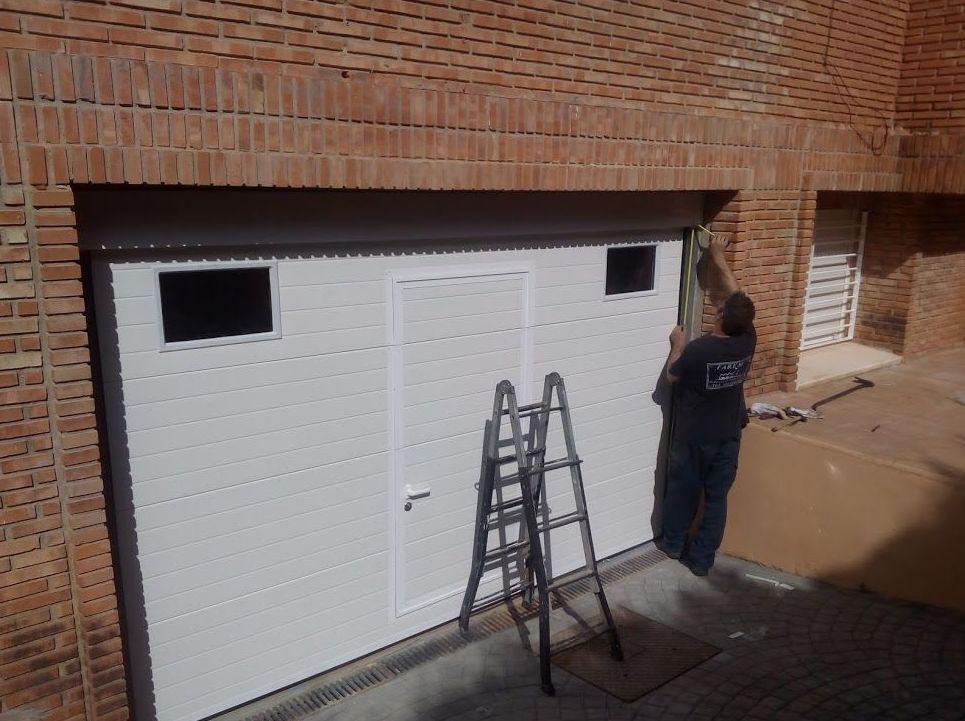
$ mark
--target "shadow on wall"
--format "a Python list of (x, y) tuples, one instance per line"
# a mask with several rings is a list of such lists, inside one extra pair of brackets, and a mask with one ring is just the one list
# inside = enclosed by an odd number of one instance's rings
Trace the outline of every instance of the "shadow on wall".
[(655, 464), (653, 489), (654, 501), (650, 521), (652, 535), (655, 539), (662, 535), (663, 501), (665, 493), (667, 466), (672, 428), (673, 387), (666, 378), (666, 362), (657, 380), (654, 392), (651, 397), (654, 403), (660, 407), (662, 416), (661, 433), (658, 445), (657, 459)]
[(800, 440), (784, 433), (772, 434), (762, 426), (752, 426), (745, 434), (740, 470), (729, 500), (729, 517), (723, 552), (844, 587), (873, 591), (910, 601), (965, 610), (965, 486), (965, 472), (935, 462), (926, 471), (881, 462), (874, 458)]
[(819, 577), (836, 585), (874, 591), (911, 601), (965, 610), (965, 472), (944, 464), (934, 462), (930, 467), (935, 477), (915, 479), (910, 473), (906, 479), (912, 487), (890, 497), (869, 499), (873, 533), (878, 518), (874, 506), (886, 506), (880, 517), (889, 523), (883, 530), (891, 532), (873, 539), (874, 545), (863, 559), (848, 560), (840, 566), (823, 572)]
[[(118, 336), (113, 298), (100, 298), (101, 306), (88, 297), (86, 306), (101, 311), (91, 321), (91, 347), (100, 349), (100, 353), (92, 353), (95, 392), (99, 391), (98, 406), (98, 427), (107, 428), (107, 434), (101, 434), (101, 454), (110, 502), (108, 517), (113, 525), (112, 534), (115, 565), (120, 581), (117, 585), (119, 609), (126, 649), (126, 660), (131, 687), (129, 693), (137, 719), (151, 719), (157, 717), (146, 613), (143, 576), (141, 572), (134, 512), (133, 489), (127, 439), (127, 429), (121, 380)], [(85, 265), (85, 289), (94, 288), (91, 264)], [(97, 278), (101, 287), (112, 287), (111, 278)], [(108, 264), (101, 264), (96, 272), (110, 274)]]

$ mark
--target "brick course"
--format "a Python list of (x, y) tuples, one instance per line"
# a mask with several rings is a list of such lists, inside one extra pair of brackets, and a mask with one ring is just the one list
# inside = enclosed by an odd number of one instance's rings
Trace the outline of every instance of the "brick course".
[[(794, 382), (801, 309), (817, 191), (899, 191), (962, 193), (965, 189), (965, 139), (955, 135), (959, 106), (940, 107), (949, 77), (961, 97), (961, 40), (953, 20), (957, 3), (913, 2), (910, 14), (899, 0), (825, 4), (696, 0), (606, 5), (571, 2), (491, 1), (340, 3), (306, 0), (5, 0), (0, 9), (0, 508), (0, 675), (5, 682), (0, 711), (30, 706), (49, 719), (118, 720), (129, 717), (118, 609), (96, 424), (72, 187), (91, 184), (227, 187), (723, 191), (708, 201), (708, 218), (738, 241), (731, 252), (741, 281), (759, 302), (761, 342), (751, 387), (762, 392)], [(920, 251), (921, 276), (909, 283), (907, 307), (938, 296), (949, 325), (962, 315), (949, 267), (961, 268), (952, 221), (962, 208), (951, 205)], [(910, 350), (926, 350), (941, 333), (934, 319), (912, 312), (903, 330)], [(937, 11), (943, 18), (940, 38), (925, 28)], [(946, 134), (912, 135), (903, 130), (941, 130)], [(930, 62), (937, 41), (942, 63)]]

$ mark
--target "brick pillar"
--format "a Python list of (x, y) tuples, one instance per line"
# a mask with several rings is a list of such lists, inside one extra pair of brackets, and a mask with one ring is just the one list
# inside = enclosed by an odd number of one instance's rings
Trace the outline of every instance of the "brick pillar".
[(3, 683), (0, 712), (27, 705), (51, 719), (84, 718), (83, 692), (77, 652), (77, 640), (58, 479), (54, 465), (46, 378), (43, 371), (34, 247), (28, 242), (27, 209), (22, 186), (4, 185), (0, 213), (0, 389), (0, 677)]
[(758, 346), (753, 367), (746, 387), (749, 394), (754, 395), (780, 389), (792, 389), (796, 380), (804, 296), (816, 206), (816, 192), (743, 191), (729, 196), (712, 195), (705, 210), (707, 220), (713, 223), (715, 232), (722, 232), (733, 241), (728, 252), (728, 259), (741, 286), (755, 302), (757, 313)]
[(72, 192), (67, 187), (37, 188), (8, 184), (0, 189), (0, 472), (0, 677), (3, 681), (0, 712), (16, 709), (38, 712), (45, 721), (121, 721), (129, 717), (118, 608), (95, 421), (93, 393)]
[(779, 383), (782, 390), (795, 390), (803, 329), (804, 309), (814, 232), (817, 203), (817, 193), (813, 191), (804, 191), (798, 194), (796, 225), (789, 237), (790, 245), (786, 249), (788, 259), (792, 265), (785, 291), (786, 324), (783, 348), (784, 352)]
[(32, 192), (36, 230), (37, 259), (43, 299), (40, 308), (40, 326), (44, 355), (55, 462), (61, 492), (65, 534), (73, 584), (81, 667), (87, 693), (88, 721), (120, 721), (129, 717), (118, 602), (102, 472), (91, 375), (89, 340), (71, 190), (65, 186)]
[(0, 363), (0, 537), (0, 678), (3, 682), (0, 711), (23, 707), (40, 712), (45, 719), (81, 719), (86, 717), (84, 686), (80, 666), (74, 598), (63, 511), (66, 498), (55, 466), (53, 433), (50, 423), (50, 385), (43, 361), (37, 247), (29, 196), (20, 185), (5, 185), (1, 190), (3, 207), (0, 211)]

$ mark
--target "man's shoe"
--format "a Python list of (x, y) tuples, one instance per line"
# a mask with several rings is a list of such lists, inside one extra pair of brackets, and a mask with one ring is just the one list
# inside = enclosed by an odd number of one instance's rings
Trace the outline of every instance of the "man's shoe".
[(708, 575), (710, 568), (709, 566), (704, 566), (697, 564), (692, 560), (686, 557), (681, 559), (681, 563), (691, 571), (695, 576), (704, 577)]

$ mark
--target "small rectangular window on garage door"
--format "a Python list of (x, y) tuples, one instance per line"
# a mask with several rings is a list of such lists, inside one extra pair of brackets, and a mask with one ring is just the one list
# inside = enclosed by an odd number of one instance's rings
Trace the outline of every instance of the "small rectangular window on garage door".
[(605, 297), (609, 298), (652, 293), (655, 288), (656, 259), (657, 245), (625, 245), (608, 247), (606, 257), (605, 286)]
[(274, 265), (237, 265), (221, 266), (205, 265), (157, 271), (157, 294), (160, 316), (162, 350), (169, 350), (275, 338), (280, 336), (276, 269)]

